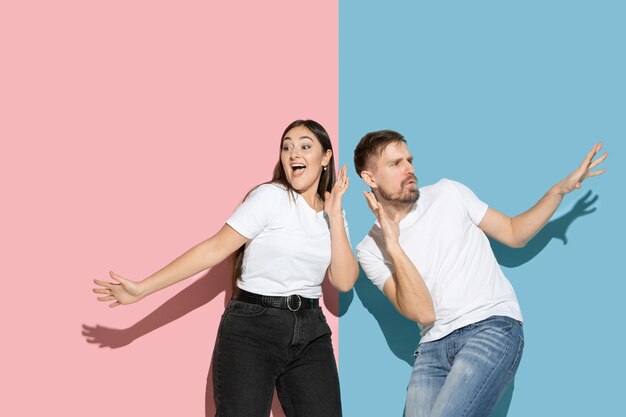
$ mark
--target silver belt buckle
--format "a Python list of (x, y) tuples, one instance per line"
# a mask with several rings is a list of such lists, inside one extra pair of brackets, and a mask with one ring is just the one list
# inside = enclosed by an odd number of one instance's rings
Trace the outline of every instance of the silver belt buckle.
[[(296, 294), (297, 295), (292, 295), (288, 296), (287, 301), (287, 306), (290, 311), (294, 312), (298, 311), (301, 307), (302, 303), (301, 298), (300, 296)], [(297, 297), (298, 303), (297, 307), (293, 308), (292, 309), (291, 302), (295, 297)]]

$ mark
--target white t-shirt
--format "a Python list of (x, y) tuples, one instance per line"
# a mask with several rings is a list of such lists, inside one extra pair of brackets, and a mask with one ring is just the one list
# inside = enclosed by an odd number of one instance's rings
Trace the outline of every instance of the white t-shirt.
[[(322, 295), (321, 284), (331, 260), (331, 245), (329, 225), (325, 211), (317, 212), (307, 204), (299, 194), (294, 192), (295, 201), (283, 186), (276, 184), (263, 184), (253, 190), (226, 222), (231, 227), (249, 240), (245, 247), (240, 277), (237, 282), (238, 287), (249, 292), (271, 296), (285, 296), (296, 294), (309, 298), (318, 298)], [(348, 232), (344, 215), (344, 226)]]
[[(495, 315), (503, 315), (521, 321), (522, 317), (519, 305), (512, 287), (499, 266), (486, 236), (478, 226), (489, 207), (475, 196), (472, 191), (458, 182), (443, 179), (435, 184), (420, 188), (420, 197), (413, 208), (400, 223), (400, 245), (418, 270), (431, 294), (436, 316), (436, 322), (430, 327), (420, 326), (421, 334), (420, 343), (440, 339), (455, 330)], [(393, 274), (391, 261), (386, 251), (380, 226), (376, 222), (369, 233), (357, 247), (357, 254), (361, 265), (367, 276), (382, 292), (385, 281)]]

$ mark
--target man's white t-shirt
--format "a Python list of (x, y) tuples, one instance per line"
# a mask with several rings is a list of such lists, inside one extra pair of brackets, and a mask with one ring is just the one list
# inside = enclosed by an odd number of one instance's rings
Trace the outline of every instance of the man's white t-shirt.
[[(512, 287), (499, 266), (486, 236), (478, 226), (489, 207), (475, 196), (472, 191), (458, 182), (443, 179), (435, 184), (420, 188), (420, 197), (412, 209), (400, 223), (400, 245), (418, 270), (431, 294), (437, 321), (430, 327), (420, 326), (421, 334), (420, 343), (437, 340), (462, 327), (496, 315), (507, 316), (521, 321), (522, 317), (519, 305)], [(393, 273), (391, 261), (386, 252), (381, 227), (376, 222), (369, 233), (357, 247), (358, 259), (367, 276), (382, 291), (385, 283)]]
[[(240, 277), (237, 281), (237, 286), (246, 291), (269, 296), (285, 296), (296, 294), (309, 298), (318, 298), (322, 295), (321, 284), (331, 260), (331, 245), (329, 225), (325, 211), (315, 212), (297, 192), (289, 193), (281, 184), (261, 184), (252, 191), (226, 222), (231, 227), (249, 240), (245, 247)], [(347, 232), (347, 224), (344, 216), (344, 224)]]

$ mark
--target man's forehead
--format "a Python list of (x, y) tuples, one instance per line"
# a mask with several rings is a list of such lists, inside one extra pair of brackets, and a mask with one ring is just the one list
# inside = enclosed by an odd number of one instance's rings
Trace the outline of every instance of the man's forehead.
[(386, 145), (382, 150), (380, 154), (379, 160), (385, 160), (409, 157), (412, 155), (405, 142), (399, 141), (397, 142), (393, 142)]

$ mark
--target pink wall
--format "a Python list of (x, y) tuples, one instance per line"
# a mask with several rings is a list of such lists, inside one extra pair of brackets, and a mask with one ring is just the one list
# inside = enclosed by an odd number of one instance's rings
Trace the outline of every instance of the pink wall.
[[(277, 157), (279, 133), (292, 119), (314, 118), (326, 126), (337, 144), (338, 119), (337, 2), (275, 2), (125, 1), (92, 2), (60, 0), (5, 2), (0, 7), (0, 139), (0, 176), (2, 195), (1, 233), (3, 282), (2, 321), (2, 415), (38, 415), (56, 413), (93, 416), (204, 415), (205, 385), (215, 334), (223, 308), (229, 271), (223, 264), (204, 276), (169, 288), (135, 305), (110, 309), (91, 296), (92, 278), (104, 278), (110, 269), (137, 280), (154, 271), (195, 243), (215, 233), (251, 186), (268, 179)], [(90, 344), (81, 333), (85, 324), (97, 343)], [(337, 320), (329, 314), (335, 333)]]

